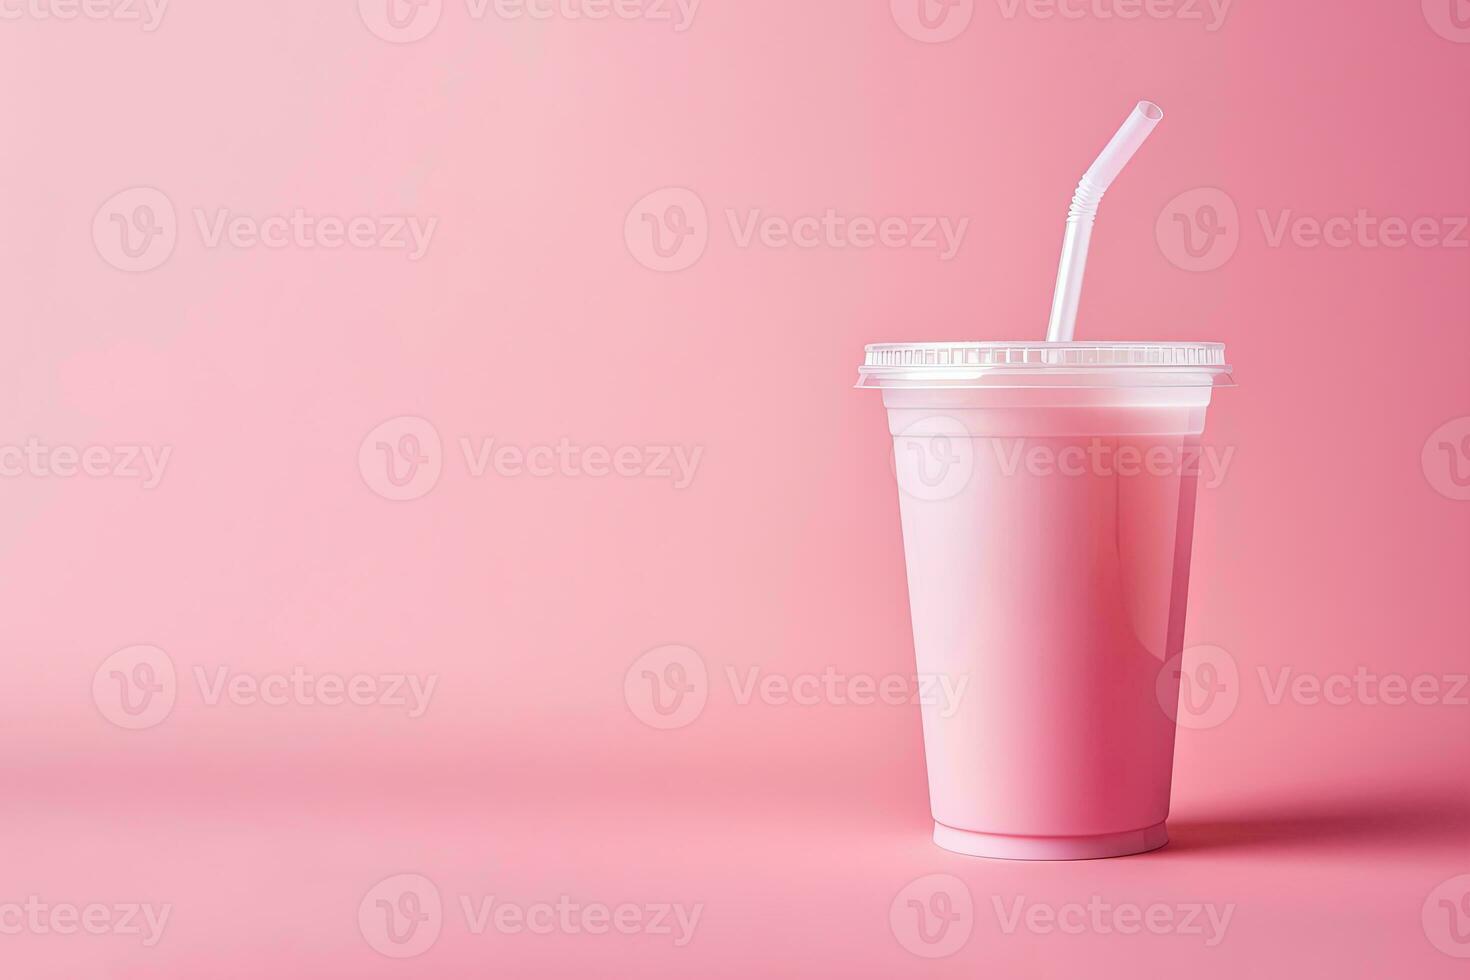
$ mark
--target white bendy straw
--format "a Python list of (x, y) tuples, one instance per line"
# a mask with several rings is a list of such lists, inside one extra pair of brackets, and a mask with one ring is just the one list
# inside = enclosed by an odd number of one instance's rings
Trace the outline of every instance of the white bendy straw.
[(1073, 339), (1090, 239), (1099, 202), (1113, 181), (1163, 117), (1163, 111), (1150, 101), (1140, 101), (1079, 182), (1069, 210), (1047, 335), (1047, 341), (1069, 341)]

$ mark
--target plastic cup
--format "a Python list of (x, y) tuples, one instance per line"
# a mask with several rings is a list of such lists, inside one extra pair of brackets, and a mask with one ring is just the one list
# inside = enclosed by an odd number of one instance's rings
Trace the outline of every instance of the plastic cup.
[(964, 692), (957, 702), (923, 703), (922, 720), (935, 843), (951, 851), (987, 857), (1045, 860), (1111, 857), (1151, 850), (1166, 844), (1177, 701), (1201, 435), (1213, 387), (1232, 384), (1221, 344), (1067, 343), (870, 344), (858, 386), (882, 388), (894, 449), (917, 670)]

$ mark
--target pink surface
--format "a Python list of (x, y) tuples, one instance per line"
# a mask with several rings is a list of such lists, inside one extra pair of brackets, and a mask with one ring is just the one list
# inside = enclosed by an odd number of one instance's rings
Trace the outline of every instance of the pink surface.
[[(958, 3), (946, 19), (901, 1), (707, 2), (616, 7), (673, 18), (513, 17), (521, 5), (352, 3), (120, 4), (30, 0), (0, 6), (0, 316), (9, 342), (0, 389), (0, 585), (6, 598), (0, 968), (15, 977), (694, 975), (1460, 975), (1470, 944), (1470, 728), (1464, 606), (1470, 587), (1470, 318), (1466, 6), (1443, 0), (1324, 10), (1313, 4)], [(849, 389), (865, 341), (1042, 336), (1067, 198), (1091, 157), (1137, 98), (1155, 99), (1169, 115), (1109, 195), (1100, 216), (1077, 336), (1224, 340), (1243, 386), (1215, 400), (1205, 441), (1232, 457), (1220, 481), (1201, 490), (1185, 645), (1231, 685), (1179, 733), (1170, 847), (1138, 858), (1048, 866), (971, 860), (932, 846), (916, 705), (863, 695), (867, 683), (914, 671), (897, 506), (880, 398)], [(658, 905), (700, 911), (689, 940), (651, 928)], [(120, 905), (171, 909), (152, 946)]]

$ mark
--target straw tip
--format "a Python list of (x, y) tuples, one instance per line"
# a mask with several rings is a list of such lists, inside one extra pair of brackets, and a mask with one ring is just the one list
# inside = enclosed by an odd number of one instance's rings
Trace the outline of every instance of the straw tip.
[(1147, 119), (1156, 122), (1162, 119), (1164, 114), (1162, 109), (1154, 103), (1146, 100), (1138, 102), (1136, 110), (1140, 113)]

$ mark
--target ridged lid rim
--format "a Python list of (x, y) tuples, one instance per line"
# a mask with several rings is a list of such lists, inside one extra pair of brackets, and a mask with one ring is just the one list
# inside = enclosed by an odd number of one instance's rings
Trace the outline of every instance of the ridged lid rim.
[(965, 342), (885, 343), (866, 345), (864, 367), (955, 366), (1052, 367), (1080, 366), (1126, 367), (1175, 366), (1228, 368), (1223, 344), (1212, 342), (1047, 342), (969, 341)]
[(887, 385), (1016, 385), (1028, 377), (1040, 383), (1044, 377), (1055, 383), (1066, 383), (1067, 376), (1085, 375), (1105, 385), (1130, 383), (1215, 386), (1233, 384), (1222, 342), (1133, 341), (1123, 342), (1079, 341), (1061, 342), (965, 341), (961, 342), (882, 343), (866, 345), (863, 365), (859, 368), (859, 387), (881, 387)]

